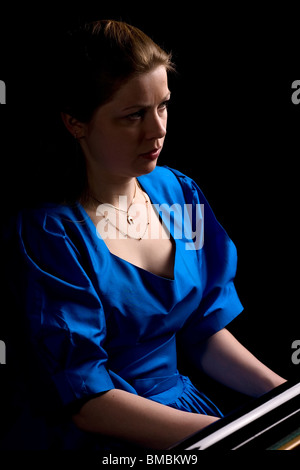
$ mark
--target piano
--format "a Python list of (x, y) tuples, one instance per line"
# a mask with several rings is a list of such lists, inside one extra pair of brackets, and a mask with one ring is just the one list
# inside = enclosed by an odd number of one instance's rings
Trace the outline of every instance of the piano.
[(171, 450), (181, 451), (216, 450), (224, 451), (233, 450), (300, 450), (300, 382), (289, 382), (289, 381), (258, 398), (252, 400), (244, 406), (239, 409), (234, 411), (218, 421), (173, 446)]

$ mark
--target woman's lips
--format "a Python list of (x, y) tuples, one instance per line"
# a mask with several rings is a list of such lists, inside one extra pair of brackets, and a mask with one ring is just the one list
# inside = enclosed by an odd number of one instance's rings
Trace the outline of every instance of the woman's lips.
[(148, 152), (140, 154), (141, 157), (151, 160), (153, 160), (157, 159), (161, 151), (161, 146), (160, 148), (154, 149)]

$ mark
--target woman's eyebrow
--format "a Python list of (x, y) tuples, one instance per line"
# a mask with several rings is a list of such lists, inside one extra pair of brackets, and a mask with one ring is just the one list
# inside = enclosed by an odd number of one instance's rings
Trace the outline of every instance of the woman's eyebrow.
[[(151, 108), (151, 105), (141, 104), (134, 104), (136, 105), (132, 105), (123, 109), (122, 111), (127, 111), (136, 108), (141, 108), (146, 109)], [(168, 94), (159, 102), (162, 103), (170, 99), (171, 93), (172, 92), (168, 92)]]

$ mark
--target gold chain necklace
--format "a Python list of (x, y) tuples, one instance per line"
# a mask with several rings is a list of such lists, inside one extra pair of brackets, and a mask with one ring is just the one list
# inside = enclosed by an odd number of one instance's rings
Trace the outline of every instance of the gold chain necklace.
[(130, 204), (127, 209), (127, 211), (119, 208), (111, 204), (102, 202), (93, 196), (91, 196), (94, 200), (98, 202), (99, 204), (108, 206), (114, 209), (124, 213), (127, 215), (127, 222), (130, 226), (134, 224), (134, 219), (128, 213), (130, 208), (133, 204), (135, 200), (136, 195), (136, 191), (137, 185), (145, 200), (146, 208), (147, 220), (143, 234), (139, 237), (135, 237), (126, 233), (120, 229), (117, 225), (113, 224), (111, 220), (101, 212), (99, 211), (100, 215), (104, 216), (105, 221), (115, 228), (126, 238), (134, 239), (139, 241), (143, 239), (146, 233), (148, 227), (150, 223), (149, 210), (149, 202), (137, 181), (135, 181), (135, 191), (134, 196)]
[(111, 207), (116, 210), (127, 214), (127, 223), (131, 225), (132, 224), (134, 223), (133, 217), (128, 214), (130, 208), (133, 204), (135, 200), (136, 195), (137, 183), (135, 179), (135, 189), (133, 198), (127, 209), (128, 210), (121, 209), (109, 203), (104, 203), (93, 196), (91, 195), (92, 198), (99, 203), (99, 204), (104, 205)]

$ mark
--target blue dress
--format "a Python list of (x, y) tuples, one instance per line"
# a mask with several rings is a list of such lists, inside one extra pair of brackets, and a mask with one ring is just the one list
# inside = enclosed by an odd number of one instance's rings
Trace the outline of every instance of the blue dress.
[[(189, 378), (181, 375), (177, 369), (177, 345), (183, 350), (187, 359), (196, 366), (199, 360), (198, 349), (204, 340), (224, 327), (240, 313), (242, 308), (234, 286), (237, 258), (235, 246), (215, 218), (200, 189), (192, 179), (168, 167), (157, 167), (153, 172), (138, 178), (140, 184), (150, 197), (152, 204), (160, 205), (162, 220), (168, 228), (176, 244), (174, 278), (165, 278), (142, 269), (111, 253), (97, 231), (95, 226), (81, 205), (48, 205), (38, 209), (23, 211), (18, 218), (19, 246), (22, 260), (23, 278), (27, 280), (26, 297), (26, 316), (29, 326), (31, 344), (38, 357), (46, 386), (41, 395), (48, 405), (55, 402), (65, 407), (114, 388), (121, 389), (181, 410), (223, 416), (217, 407), (191, 383)], [(204, 216), (196, 231), (196, 214), (199, 220)], [(184, 205), (191, 208), (188, 218)], [(204, 211), (198, 210), (204, 204)]]

